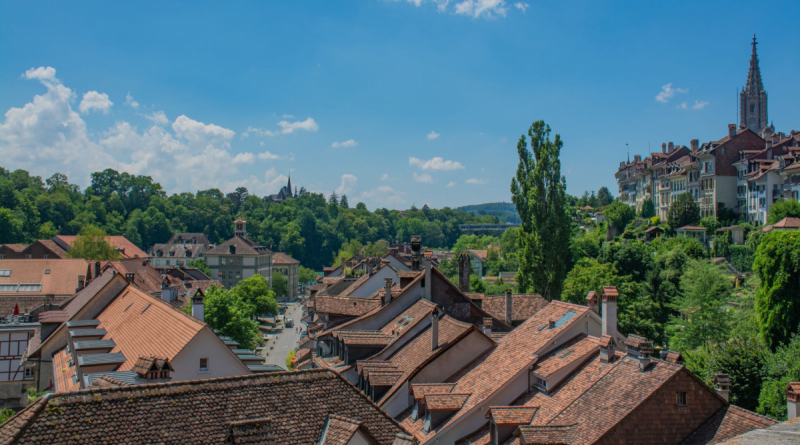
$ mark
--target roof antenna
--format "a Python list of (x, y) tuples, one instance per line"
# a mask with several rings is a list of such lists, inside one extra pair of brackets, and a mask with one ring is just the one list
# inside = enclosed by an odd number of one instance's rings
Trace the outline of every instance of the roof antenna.
[(628, 145), (630, 144), (626, 143), (627, 158), (627, 162), (629, 165), (630, 161), (630, 158)]

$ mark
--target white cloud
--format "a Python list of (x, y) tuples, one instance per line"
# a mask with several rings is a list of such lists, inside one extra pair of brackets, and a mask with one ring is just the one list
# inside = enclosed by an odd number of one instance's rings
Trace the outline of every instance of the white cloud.
[(461, 169), (465, 169), (464, 165), (457, 161), (449, 160), (445, 160), (440, 157), (435, 157), (429, 160), (424, 160), (414, 157), (409, 157), (409, 165), (418, 167), (423, 170), (450, 171)]
[(134, 99), (130, 92), (126, 93), (126, 98), (125, 105), (129, 106), (133, 108), (137, 108), (139, 107), (139, 103)]
[(390, 176), (386, 173), (384, 173), (381, 177), (380, 179), (384, 181), (388, 179), (389, 177)]
[[(257, 155), (251, 153), (231, 154), (230, 144), (235, 132), (213, 124), (205, 124), (181, 115), (171, 126), (154, 125), (141, 130), (125, 121), (119, 121), (105, 131), (90, 135), (77, 109), (73, 108), (76, 94), (57, 79), (54, 69), (41, 67), (26, 71), (24, 78), (38, 81), (47, 88), (45, 93), (34, 96), (32, 101), (19, 108), (9, 108), (0, 122), (0, 144), (4, 166), (26, 169), (32, 173), (46, 177), (58, 172), (68, 175), (71, 182), (86, 186), (90, 173), (109, 168), (134, 174), (146, 174), (163, 185), (168, 192), (217, 188), (228, 192), (239, 186), (245, 186), (253, 193), (261, 195), (275, 193), (287, 178), (276, 173), (274, 169), (264, 173), (263, 177), (247, 176), (239, 168), (254, 161)], [(187, 175), (175, 175), (177, 170), (193, 172)], [(167, 120), (165, 116), (156, 118), (160, 122)], [(257, 157), (263, 159), (263, 153)]]
[(283, 114), (282, 117), (284, 119), (293, 119), (294, 117), (293, 115), (289, 114)]
[(282, 128), (281, 133), (286, 134), (290, 134), (297, 130), (302, 130), (312, 132), (316, 132), (319, 128), (316, 122), (309, 116), (306, 120), (302, 121), (297, 121), (293, 122), (283, 121), (278, 122), (278, 125)]
[(488, 179), (484, 179), (470, 178), (465, 181), (465, 183), (475, 185), (483, 185), (487, 183), (488, 183)]
[(79, 110), (85, 114), (92, 110), (97, 110), (107, 115), (109, 110), (113, 104), (106, 93), (99, 93), (96, 91), (90, 91), (85, 93), (82, 100), (79, 105)]
[(427, 183), (429, 184), (435, 182), (435, 181), (431, 175), (426, 173), (421, 174), (417, 174), (415, 171), (413, 174), (413, 179), (418, 182)]
[(262, 160), (277, 160), (284, 159), (280, 156), (272, 153), (268, 151), (264, 151), (264, 152), (258, 154), (258, 158)]
[(655, 100), (662, 103), (666, 103), (678, 93), (684, 94), (688, 92), (688, 88), (686, 89), (678, 88), (672, 89), (672, 82), (662, 86), (661, 92), (655, 97)]
[(687, 102), (682, 102), (682, 103), (676, 106), (676, 108), (681, 109), (687, 109)]
[(168, 119), (163, 111), (156, 111), (149, 115), (145, 115), (145, 118), (157, 125), (165, 125), (169, 123)]
[(427, 139), (432, 140), (437, 138), (441, 135), (433, 131), (432, 131), (427, 135)]
[(455, 13), (458, 14), (471, 16), (474, 18), (486, 17), (484, 18), (492, 18), (496, 16), (505, 17), (507, 12), (506, 8), (506, 4), (504, 0), (464, 0), (455, 4)]
[(340, 196), (344, 194), (350, 193), (354, 191), (357, 184), (358, 179), (355, 175), (349, 174), (343, 174), (341, 178), (341, 182), (340, 186), (336, 189), (336, 193)]
[(358, 145), (358, 144), (355, 140), (351, 139), (341, 142), (335, 142), (330, 145), (334, 148), (353, 147)]
[(524, 13), (525, 13), (529, 5), (528, 3), (518, 2), (513, 5), (516, 7), (516, 8)]
[(447, 185), (448, 188), (453, 187), (457, 185), (456, 182), (452, 181), (450, 181)]
[(398, 191), (387, 185), (383, 185), (369, 191), (362, 192), (360, 196), (362, 200), (373, 203), (377, 207), (394, 206), (403, 204), (407, 201), (402, 197), (407, 193), (400, 191)]
[(710, 103), (707, 101), (701, 101), (695, 100), (695, 104), (691, 107), (694, 109), (703, 109)]

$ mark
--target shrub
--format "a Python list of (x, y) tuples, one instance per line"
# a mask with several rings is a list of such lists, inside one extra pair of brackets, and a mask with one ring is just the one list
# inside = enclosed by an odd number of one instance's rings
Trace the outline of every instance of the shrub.
[(728, 248), (730, 259), (730, 263), (737, 269), (742, 272), (747, 272), (752, 271), (752, 269), (754, 258), (754, 253), (747, 245), (730, 245)]

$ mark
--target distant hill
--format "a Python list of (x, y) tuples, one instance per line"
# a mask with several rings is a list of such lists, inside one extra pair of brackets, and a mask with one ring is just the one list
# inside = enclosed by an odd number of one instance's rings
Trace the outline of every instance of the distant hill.
[(495, 203), (489, 203), (463, 206), (456, 209), (458, 210), (477, 215), (483, 215), (498, 216), (500, 223), (510, 222), (519, 224), (520, 220), (519, 216), (513, 203), (499, 202)]

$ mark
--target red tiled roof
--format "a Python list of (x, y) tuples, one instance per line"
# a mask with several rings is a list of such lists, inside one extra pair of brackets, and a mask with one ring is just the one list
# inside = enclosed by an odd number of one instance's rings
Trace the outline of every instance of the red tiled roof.
[[(547, 301), (540, 295), (536, 294), (514, 294), (512, 297), (512, 321), (522, 321), (526, 320), (535, 314), (547, 305)], [(504, 320), (506, 312), (504, 295), (487, 295), (483, 297), (482, 309), (497, 319)]]
[(362, 315), (378, 307), (380, 307), (381, 303), (380, 299), (369, 298), (345, 297), (319, 295), (315, 297), (315, 311), (318, 313), (324, 313), (336, 315), (341, 315), (357, 317)]
[(237, 236), (234, 237), (206, 251), (205, 255), (230, 255), (230, 246), (234, 246), (236, 255), (267, 255), (273, 253), (265, 247), (259, 245), (248, 239)]
[(0, 316), (12, 314), (16, 305), (22, 310), (35, 308), (43, 304), (43, 299), (49, 295), (54, 297), (48, 302), (59, 303), (75, 293), (78, 287), (80, 275), (86, 277), (89, 263), (82, 259), (2, 259), (0, 263), (0, 270), (11, 270), (10, 276), (0, 277), (0, 284), (41, 284), (41, 289), (37, 291), (22, 291), (0, 292)]
[(796, 229), (800, 228), (800, 218), (794, 217), (787, 217), (772, 225), (774, 229), (775, 228), (792, 229)]
[(424, 399), (428, 410), (433, 411), (456, 411), (462, 408), (471, 395), (469, 394), (463, 394), (449, 393), (447, 394), (432, 394), (426, 395)]
[(486, 418), (492, 418), (495, 424), (504, 426), (519, 425), (527, 425), (531, 423), (539, 407), (527, 406), (495, 406), (489, 408), (486, 414)]
[(705, 231), (708, 229), (706, 228), (701, 226), (691, 225), (687, 225), (676, 229), (679, 230), (699, 231)]
[[(111, 235), (106, 237), (106, 240), (110, 245), (118, 250), (122, 258), (139, 258), (144, 259), (150, 256), (122, 235)], [(77, 237), (74, 235), (57, 235), (52, 238), (53, 241), (62, 246), (65, 246), (70, 249)]]
[(23, 251), (24, 250), (28, 247), (28, 245), (20, 244), (0, 244), (0, 246), (3, 246), (8, 248), (18, 253)]
[(330, 414), (360, 421), (379, 443), (390, 444), (403, 429), (352, 385), (336, 374), (328, 371), (311, 370), (307, 371), (271, 373), (203, 380), (91, 389), (48, 395), (26, 408), (0, 427), (0, 442), (25, 444), (64, 442), (68, 438), (77, 442), (96, 443), (149, 443), (153, 441), (167, 443), (225, 443), (232, 426), (241, 426), (243, 422), (262, 423), (266, 414), (271, 420), (267, 437), (261, 436), (261, 443), (271, 440), (275, 443), (317, 443)]
[(297, 264), (301, 263), (297, 260), (284, 253), (278, 252), (274, 252), (272, 258), (272, 263), (275, 264), (285, 265), (286, 264)]
[(696, 445), (715, 444), (729, 439), (752, 430), (765, 428), (779, 423), (772, 419), (733, 405), (727, 405), (721, 409), (696, 430), (691, 435), (681, 442), (681, 445)]

